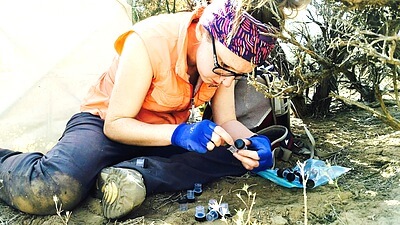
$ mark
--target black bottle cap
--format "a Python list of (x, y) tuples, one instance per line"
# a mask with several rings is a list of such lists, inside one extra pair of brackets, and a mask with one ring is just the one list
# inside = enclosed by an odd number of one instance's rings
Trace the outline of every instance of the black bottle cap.
[(235, 147), (239, 149), (244, 149), (245, 147), (245, 142), (241, 139), (237, 139), (234, 143)]
[(308, 179), (306, 183), (306, 187), (309, 188), (313, 188), (315, 186), (315, 182), (313, 180), (309, 179)]
[(277, 176), (281, 178), (283, 178), (283, 175), (284, 169), (278, 169), (277, 172)]
[(288, 172), (286, 175), (286, 179), (290, 182), (294, 181), (295, 180), (295, 176), (294, 173)]
[(188, 200), (186, 196), (182, 196), (184, 197), (179, 198), (177, 202), (180, 204), (188, 203)]

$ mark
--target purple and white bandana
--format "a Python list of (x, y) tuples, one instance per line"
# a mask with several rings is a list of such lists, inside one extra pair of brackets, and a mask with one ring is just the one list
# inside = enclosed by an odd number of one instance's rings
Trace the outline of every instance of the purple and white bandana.
[[(259, 21), (246, 12), (241, 13), (238, 18), (235, 18), (237, 3), (235, 0), (227, 0), (219, 1), (217, 0), (205, 8), (204, 14), (200, 18), (199, 23), (217, 39), (225, 46), (237, 55), (256, 65), (262, 65), (274, 47), (277, 38), (274, 38), (261, 33), (275, 33), (277, 29)], [(232, 32), (233, 25), (236, 29)]]

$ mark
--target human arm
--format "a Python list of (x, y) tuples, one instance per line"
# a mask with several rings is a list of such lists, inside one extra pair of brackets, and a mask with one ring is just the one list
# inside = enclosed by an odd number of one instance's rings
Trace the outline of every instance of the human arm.
[(233, 154), (237, 159), (241, 161), (243, 166), (248, 170), (252, 170), (256, 172), (268, 168), (272, 165), (272, 159), (271, 146), (267, 137), (259, 136), (252, 132), (245, 126), (243, 124), (236, 120), (234, 100), (234, 84), (229, 87), (220, 87), (213, 99), (212, 106), (213, 116), (214, 120), (230, 134), (234, 140), (242, 138), (251, 150), (241, 150)]
[(173, 144), (184, 148), (191, 151), (204, 152), (211, 150), (218, 145), (220, 139), (229, 139), (230, 137), (228, 133), (220, 127), (211, 122), (203, 121), (197, 124), (187, 124), (183, 123), (179, 125), (153, 124), (144, 123), (135, 119), (141, 108), (151, 84), (153, 77), (153, 69), (146, 49), (140, 37), (133, 33), (125, 40), (123, 51), (119, 59), (119, 63), (114, 86), (111, 96), (108, 112), (105, 121), (104, 132), (106, 136), (115, 141), (125, 144), (147, 146), (161, 146)]
[(141, 108), (153, 78), (152, 68), (148, 54), (143, 42), (139, 36), (132, 32), (126, 39), (123, 50), (119, 58), (119, 63), (115, 81), (110, 100), (104, 127), (104, 132), (107, 137), (115, 141), (125, 144), (147, 146), (163, 146), (171, 144), (171, 136), (177, 125), (163, 124), (148, 124), (135, 119)]

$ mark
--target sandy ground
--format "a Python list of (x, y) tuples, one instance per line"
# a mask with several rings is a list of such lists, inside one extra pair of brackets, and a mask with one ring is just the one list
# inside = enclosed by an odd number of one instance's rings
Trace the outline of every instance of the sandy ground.
[[(334, 183), (315, 188), (307, 191), (307, 214), (308, 224), (399, 224), (400, 216), (400, 131), (396, 132), (365, 112), (357, 109), (349, 109), (336, 113), (334, 117), (304, 121), (312, 132), (317, 142), (317, 149), (328, 152), (337, 151), (336, 155), (327, 159), (332, 165), (338, 165), (351, 168), (349, 172), (336, 179)], [(230, 210), (234, 216), (224, 221), (205, 222), (202, 224), (237, 224), (239, 211), (245, 209), (245, 218), (249, 218), (254, 224), (304, 224), (305, 220), (303, 190), (283, 188), (259, 176), (246, 175), (242, 177), (228, 177), (203, 187), (203, 194), (197, 198), (195, 203), (189, 204), (188, 211), (180, 211), (176, 201), (181, 193), (168, 193), (149, 197), (139, 209), (124, 219), (116, 221), (107, 220), (101, 216), (100, 200), (90, 197), (77, 208), (73, 212), (68, 220), (64, 211), (61, 215), (45, 216), (35, 216), (21, 213), (0, 202), (0, 224), (155, 224), (186, 224), (197, 224), (194, 218), (194, 209), (196, 205), (206, 205), (209, 199), (214, 198), (229, 203)], [(293, 120), (292, 126), (295, 133), (299, 134), (303, 133), (299, 120)], [(251, 198), (255, 195), (255, 205), (250, 209), (251, 201), (243, 188), (245, 184), (250, 186), (248, 190)], [(294, 165), (299, 158), (293, 156), (290, 163)], [(397, 107), (395, 113), (400, 118)], [(239, 192), (243, 200), (238, 197)]]

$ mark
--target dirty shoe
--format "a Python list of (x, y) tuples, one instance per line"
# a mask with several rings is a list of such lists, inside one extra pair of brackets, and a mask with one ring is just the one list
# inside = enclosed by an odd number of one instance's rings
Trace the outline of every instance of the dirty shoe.
[(146, 190), (142, 176), (138, 171), (131, 169), (108, 167), (103, 169), (98, 177), (97, 186), (100, 191), (102, 195), (102, 203), (103, 215), (107, 218), (112, 219), (116, 219), (124, 216), (131, 212), (132, 210), (141, 205), (145, 198), (146, 194)]

